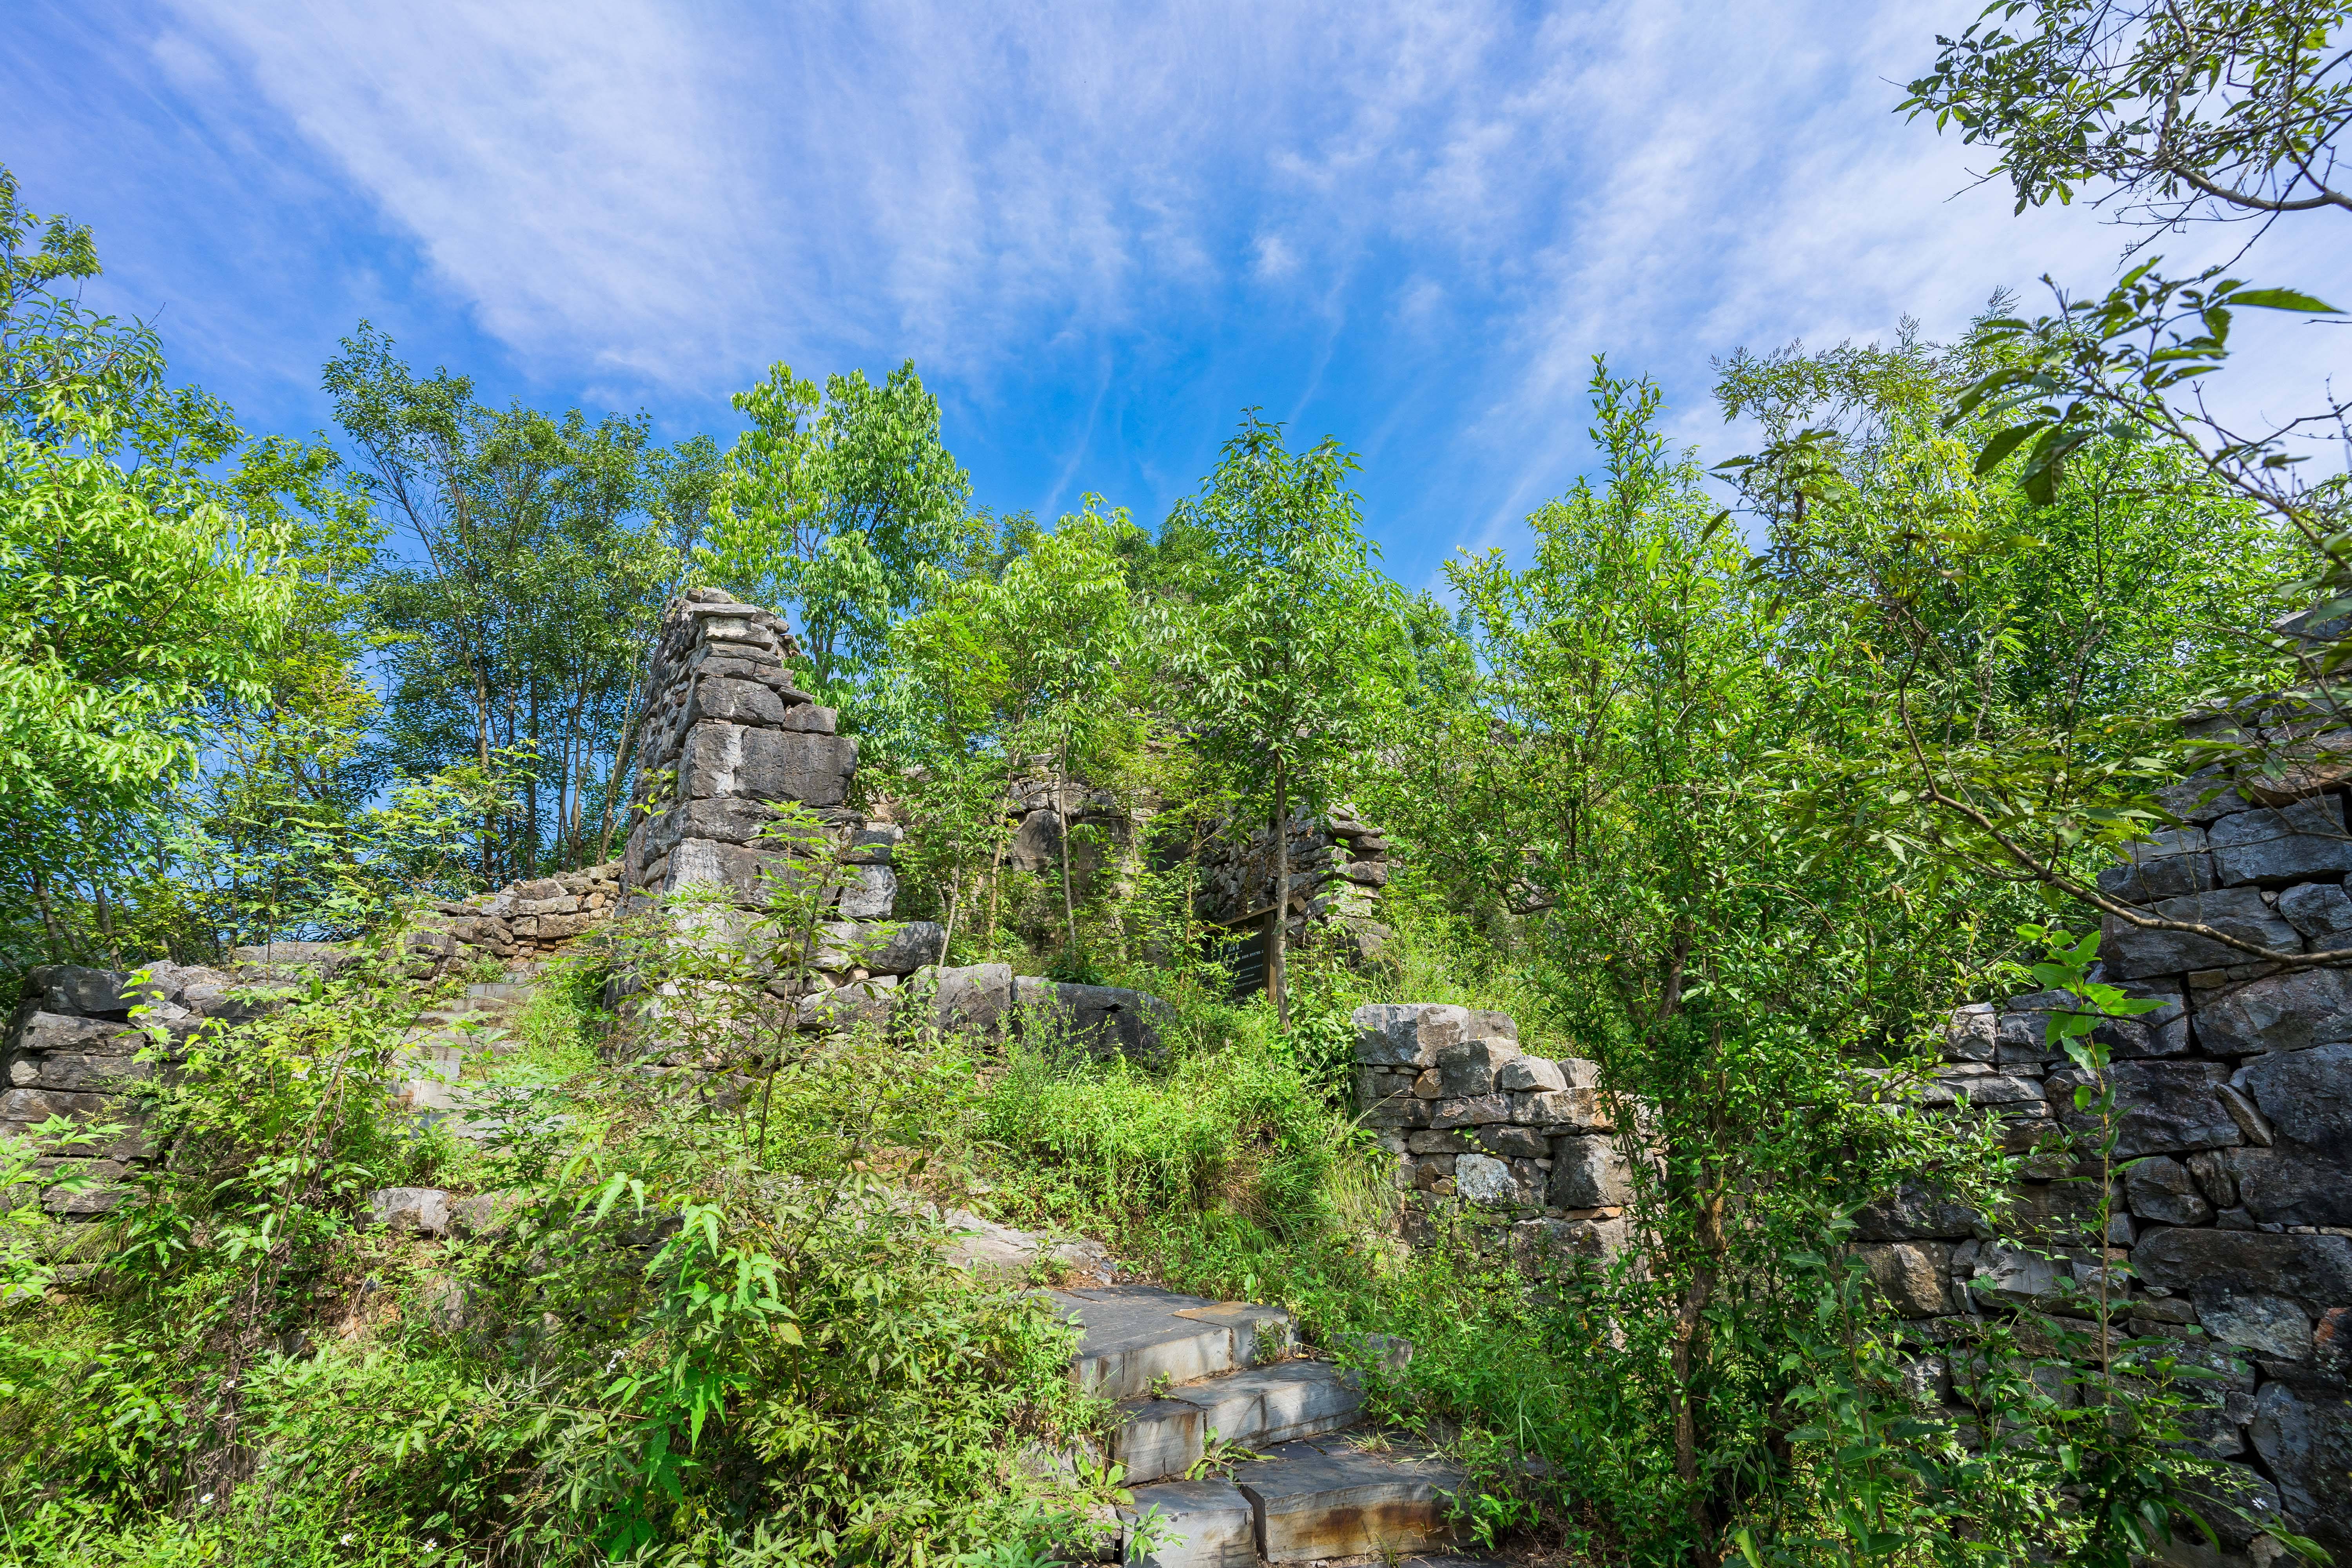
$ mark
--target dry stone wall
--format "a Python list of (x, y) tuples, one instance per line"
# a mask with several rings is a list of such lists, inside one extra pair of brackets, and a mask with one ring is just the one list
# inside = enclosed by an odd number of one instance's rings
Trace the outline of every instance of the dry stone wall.
[(1515, 1022), (1503, 1014), (1437, 1004), (1383, 1004), (1360, 1006), (1353, 1015), (1359, 1115), (1391, 1157), (1407, 1240), (1419, 1240), (1448, 1211), (1475, 1210), (1494, 1224), (1508, 1226), (1504, 1238), (1513, 1257), (1533, 1268), (1579, 1258), (1601, 1262), (1625, 1246), (1631, 1173), (1595, 1063), (1579, 1058), (1546, 1059), (1522, 1051)]
[[(1381, 895), (1391, 872), (1390, 840), (1343, 806), (1322, 815), (1298, 810), (1288, 818), (1290, 872), (1286, 915), (1290, 942), (1305, 942), (1310, 927), (1326, 927), (1348, 940), (1363, 957), (1376, 957), (1392, 932), (1379, 921)], [(1275, 828), (1267, 823), (1241, 839), (1219, 841), (1203, 856), (1202, 889), (1196, 902), (1196, 915), (1209, 924), (1234, 928), (1264, 918), (1276, 905)]]
[[(2086, 1285), (2105, 1265), (2129, 1260), (2129, 1277), (2113, 1276), (2130, 1332), (2171, 1338), (2221, 1376), (2192, 1434), (2204, 1451), (2231, 1464), (2230, 1496), (2352, 1560), (2352, 973), (2243, 963), (2244, 953), (2199, 934), (2147, 930), (2111, 916), (2103, 926), (2101, 979), (2163, 1005), (2152, 1013), (2103, 1026), (2118, 1117), (2111, 1224), (2096, 1237), (2097, 1170), (2076, 1163), (2061, 1134), (2096, 1135), (2074, 1097), (2084, 1076), (2048, 1043), (2049, 1013), (2075, 1003), (2066, 992), (2043, 992), (1957, 1013), (1926, 1100), (1993, 1119), (2006, 1146), (2026, 1161), (2007, 1243), (1968, 1207), (1913, 1187), (1863, 1212), (1861, 1256), (1925, 1344), (1962, 1337), (1969, 1319), (2028, 1304), (2053, 1307), (2068, 1280)], [(2342, 797), (2332, 790), (2262, 800), (2193, 780), (2169, 797), (2183, 822), (2101, 876), (2102, 890), (2120, 901), (2228, 931), (2276, 949), (2315, 951), (2350, 945), (2352, 846)], [(2266, 1550), (2243, 1524), (2222, 1516), (2223, 1563), (2252, 1563)]]

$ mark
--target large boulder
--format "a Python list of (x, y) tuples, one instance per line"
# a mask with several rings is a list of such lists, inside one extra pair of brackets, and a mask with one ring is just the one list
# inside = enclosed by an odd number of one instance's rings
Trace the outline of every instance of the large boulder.
[(2342, 807), (2332, 796), (2321, 796), (2221, 817), (2207, 829), (2217, 877), (2224, 887), (2249, 885), (2276, 886), (2352, 871), (2352, 837), (2347, 837)]
[(2331, 1306), (2352, 1302), (2352, 1237), (2160, 1226), (2150, 1229), (2131, 1251), (2135, 1275), (2146, 1284), (2181, 1292), (2227, 1293), (2237, 1297), (2275, 1295), (2293, 1299), (2315, 1315)]
[(1024, 1032), (1037, 1031), (1100, 1057), (1121, 1056), (1132, 1060), (1150, 1062), (1164, 1060), (1167, 1052), (1160, 1030), (1174, 1020), (1173, 1009), (1158, 997), (1129, 989), (1052, 982), (1024, 976), (1016, 981), (1015, 994)]
[(938, 970), (933, 1019), (941, 1033), (993, 1037), (1003, 1034), (1010, 1025), (1014, 1005), (1013, 975), (1009, 964), (992, 963)]
[(2352, 1561), (2352, 1489), (2345, 1479), (2352, 1468), (2352, 1409), (2342, 1385), (2277, 1379), (2267, 1384), (2257, 1395), (2250, 1433), (2256, 1449), (2276, 1479), (2286, 1516), (2295, 1529), (2330, 1550), (2338, 1563)]
[[(2117, 1062), (2110, 1068), (2116, 1121), (2115, 1155), (2121, 1160), (2154, 1153), (2177, 1153), (2237, 1145), (2245, 1140), (2220, 1090), (2228, 1081), (2228, 1068), (2219, 1063), (2158, 1060)], [(2071, 1068), (2049, 1077), (2050, 1100), (2060, 1108), (2061, 1119), (2079, 1133), (2095, 1133), (2096, 1119), (2090, 1111), (2074, 1110), (2072, 1092), (2084, 1076)]]
[(2195, 1025), (2199, 1044), (2208, 1054), (2231, 1057), (2294, 1050), (2352, 1039), (2352, 971), (2330, 968), (2292, 971), (2263, 976), (2200, 1003)]

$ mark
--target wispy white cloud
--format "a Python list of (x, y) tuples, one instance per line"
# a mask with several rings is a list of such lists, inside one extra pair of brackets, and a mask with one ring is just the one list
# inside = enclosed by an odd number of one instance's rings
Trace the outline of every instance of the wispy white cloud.
[[(1105, 6), (811, 3), (793, 10), (659, 0), (513, 0), (500, 7), (316, 6), (291, 0), (172, 0), (175, 23), (151, 42), (155, 66), (221, 137), (257, 135), (246, 99), (257, 98), (414, 245), (432, 277), (527, 368), (618, 389), (724, 391), (777, 357), (811, 370), (915, 355), (954, 404), (1024, 452), (1038, 499), (1103, 483), (1190, 483), (1236, 406), (1260, 403), (1394, 452), (1383, 514), (1435, 548), (1501, 539), (1581, 463), (1582, 388), (1594, 352), (1666, 382), (1682, 433), (1717, 440), (1706, 362), (1736, 346), (1887, 335), (1907, 312), (1948, 333), (1996, 287), (2052, 271), (2089, 287), (2108, 276), (2121, 237), (2077, 209), (2011, 217), (2005, 187), (1970, 191), (1963, 150), (1889, 112), (1951, 7), (1787, 0), (1733, 8), (1685, 0), (1534, 13), (1493, 0), (1246, 7), (1233, 0)], [(2326, 365), (2335, 342), (2276, 323), (2263, 396), (2288, 406)], [(2351, 264), (2315, 238), (2269, 258), (2305, 287), (2352, 294)]]

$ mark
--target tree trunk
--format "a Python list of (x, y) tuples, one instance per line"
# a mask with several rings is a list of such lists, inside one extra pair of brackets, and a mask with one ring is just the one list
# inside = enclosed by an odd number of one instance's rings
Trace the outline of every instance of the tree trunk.
[(949, 963), (949, 951), (957, 921), (961, 887), (961, 864), (951, 874), (950, 896), (947, 904), (940, 963), (943, 969)]
[(37, 867), (31, 872), (32, 888), (42, 920), (52, 962), (62, 962), (66, 955), (60, 934), (59, 926), (51, 903), (46, 879)]
[(1066, 919), (1066, 950), (1075, 959), (1077, 950), (1077, 935), (1075, 923), (1070, 851), (1073, 826), (1067, 807), (1068, 762), (1066, 736), (1057, 759), (1056, 807), (1061, 822), (1059, 834), (1062, 890)]
[(1288, 808), (1286, 767), (1278, 762), (1276, 768), (1275, 864), (1274, 907), (1270, 913), (1266, 942), (1267, 989), (1276, 1006), (1278, 1026), (1286, 1030), (1288, 1024), (1286, 965), (1286, 932), (1290, 879), (1287, 824)]

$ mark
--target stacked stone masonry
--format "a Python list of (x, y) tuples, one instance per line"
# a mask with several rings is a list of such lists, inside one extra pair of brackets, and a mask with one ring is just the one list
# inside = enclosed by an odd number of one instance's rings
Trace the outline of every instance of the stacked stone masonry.
[(1440, 1214), (1469, 1208), (1507, 1227), (1510, 1255), (1534, 1269), (1576, 1258), (1603, 1261), (1625, 1246), (1631, 1172), (1594, 1062), (1577, 1058), (1549, 1060), (1521, 1051), (1516, 1024), (1503, 1014), (1438, 1004), (1384, 1004), (1361, 1006), (1353, 1014), (1359, 1116), (1393, 1159), (1393, 1179), (1402, 1196), (1406, 1238), (1418, 1240)]
[[(1365, 957), (1376, 956), (1391, 933), (1379, 921), (1380, 900), (1391, 870), (1389, 838), (1342, 806), (1318, 816), (1300, 808), (1286, 822), (1289, 838), (1288, 941), (1304, 943), (1312, 926), (1327, 927), (1345, 934)], [(1239, 840), (1221, 840), (1204, 855), (1195, 913), (1208, 924), (1235, 929), (1263, 919), (1276, 905), (1275, 834), (1269, 823)]]
[(35, 1163), (43, 1208), (66, 1218), (85, 1218), (106, 1213), (121, 1199), (121, 1181), (155, 1158), (128, 1093), (137, 1083), (171, 1069), (200, 1030), (231, 1026), (268, 1013), (304, 989), (307, 972), (345, 963), (344, 952), (322, 943), (282, 943), (268, 948), (237, 948), (227, 969), (158, 963), (141, 972), (50, 964), (31, 971), (0, 1045), (0, 1138), (22, 1138), (53, 1117), (120, 1128), (106, 1142), (60, 1144)]
[(892, 922), (897, 887), (890, 858), (901, 832), (889, 823), (867, 821), (848, 805), (857, 758), (856, 740), (836, 732), (835, 715), (797, 687), (792, 663), (801, 651), (780, 616), (711, 589), (693, 589), (667, 610), (648, 671), (639, 725), (639, 773), (634, 826), (619, 871), (625, 909), (647, 908), (656, 899), (697, 887), (720, 889), (737, 903), (753, 907), (766, 900), (769, 879), (790, 876), (792, 856), (762, 837), (782, 802), (796, 802), (816, 812), (845, 863), (845, 881), (829, 896), (835, 920), (826, 925), (818, 965), (833, 986), (857, 984), (867, 995), (941, 958), (944, 932), (933, 921)]
[[(2100, 978), (2162, 1006), (2103, 1026), (2118, 1116), (2111, 1222), (2101, 1248), (2087, 1245), (2099, 1198), (2095, 1169), (2077, 1166), (2061, 1146), (2061, 1131), (2093, 1132), (2073, 1093), (2084, 1076), (2047, 1041), (2048, 1015), (2074, 998), (2052, 991), (1960, 1010), (1926, 1100), (1993, 1119), (2006, 1146), (2026, 1161), (2006, 1244), (1972, 1211), (1926, 1190), (1906, 1189), (1864, 1211), (1861, 1256), (1925, 1344), (1952, 1338), (1969, 1317), (2056, 1300), (2066, 1278), (2091, 1282), (2104, 1263), (2129, 1260), (2129, 1275), (2111, 1275), (2132, 1332), (2179, 1339), (2189, 1354), (2223, 1374), (2193, 1435), (2207, 1453), (2231, 1465), (2230, 1495), (2259, 1517), (2274, 1517), (2352, 1562), (2352, 971), (2245, 963), (2245, 953), (2198, 934), (2147, 929), (2112, 916), (2104, 922)], [(2192, 780), (2168, 797), (2180, 822), (2099, 879), (2110, 898), (2288, 951), (2318, 952), (2352, 945), (2352, 905), (2343, 883), (2352, 858), (2343, 798), (2332, 792), (2261, 801)], [(2253, 1563), (2267, 1551), (2241, 1521), (2217, 1515), (2226, 1551), (2184, 1548), (2185, 1561)], [(1947, 1370), (1929, 1355), (1922, 1377), (1934, 1384)]]

